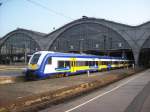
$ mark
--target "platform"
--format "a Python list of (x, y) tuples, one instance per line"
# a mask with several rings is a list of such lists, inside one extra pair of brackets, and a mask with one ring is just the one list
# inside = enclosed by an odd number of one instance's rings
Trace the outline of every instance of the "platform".
[(118, 76), (121, 76), (129, 74), (133, 74), (135, 71), (132, 69), (118, 69), (120, 70), (115, 70), (104, 72), (93, 73), (89, 76), (86, 74), (82, 75), (74, 76), (59, 78), (43, 80), (37, 81), (23, 82), (12, 84), (0, 85), (0, 107), (1, 107), (12, 104), (14, 101), (15, 103), (18, 101), (27, 101), (27, 99), (38, 95), (39, 94), (41, 95), (45, 93), (50, 92), (49, 94), (58, 90), (60, 90), (66, 88), (74, 87), (78, 85), (85, 84), (87, 84), (94, 81), (99, 81), (103, 78), (108, 82), (110, 79), (111, 81), (110, 77), (112, 80), (116, 80)]
[(22, 79), (24, 76), (23, 71), (24, 71), (26, 66), (24, 65), (6, 65), (8, 66), (4, 65), (0, 65), (0, 84), (13, 83), (17, 82), (18, 81), (22, 80)]

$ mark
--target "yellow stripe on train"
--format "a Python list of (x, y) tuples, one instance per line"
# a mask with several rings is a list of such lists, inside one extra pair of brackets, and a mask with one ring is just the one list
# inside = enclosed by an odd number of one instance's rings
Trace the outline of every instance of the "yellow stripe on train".
[(28, 66), (29, 68), (34, 70), (38, 68), (38, 65), (36, 64), (28, 64)]

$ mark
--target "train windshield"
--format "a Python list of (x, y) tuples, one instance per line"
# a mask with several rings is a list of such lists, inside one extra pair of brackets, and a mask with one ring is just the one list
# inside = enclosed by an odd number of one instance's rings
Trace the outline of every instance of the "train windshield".
[(40, 54), (35, 54), (32, 58), (30, 64), (37, 64), (38, 61), (40, 56), (42, 55)]

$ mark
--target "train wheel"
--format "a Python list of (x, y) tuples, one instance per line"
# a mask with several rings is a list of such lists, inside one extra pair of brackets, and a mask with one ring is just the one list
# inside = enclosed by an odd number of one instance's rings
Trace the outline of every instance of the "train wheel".
[(69, 75), (69, 73), (65, 73), (64, 76), (64, 77), (68, 77)]

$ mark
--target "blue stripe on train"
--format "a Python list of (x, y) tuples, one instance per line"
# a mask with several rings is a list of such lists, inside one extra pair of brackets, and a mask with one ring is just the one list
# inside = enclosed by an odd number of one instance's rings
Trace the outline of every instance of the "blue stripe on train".
[(88, 71), (98, 71), (96, 69), (92, 70), (93, 69), (89, 70), (82, 70), (74, 72), (63, 72), (51, 73), (43, 74), (43, 76), (40, 75), (39, 79), (40, 77), (41, 79), (44, 78), (51, 76), (53, 76), (59, 74), (66, 74), (67, 76), (72, 75), (83, 73), (87, 72)]
[(55, 68), (56, 71), (69, 70), (70, 70), (70, 67), (64, 67), (66, 68), (62, 67), (60, 68)]

